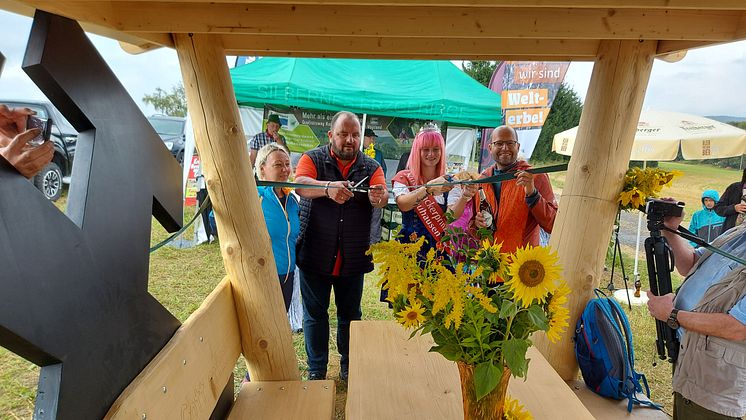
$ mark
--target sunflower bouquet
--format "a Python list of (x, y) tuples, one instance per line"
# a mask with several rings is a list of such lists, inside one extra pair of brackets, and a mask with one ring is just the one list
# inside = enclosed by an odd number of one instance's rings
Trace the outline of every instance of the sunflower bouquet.
[(671, 186), (673, 180), (677, 177), (682, 176), (681, 172), (676, 170), (668, 171), (658, 168), (647, 168), (643, 169), (636, 167), (628, 169), (625, 175), (624, 184), (623, 188), (617, 200), (618, 201), (620, 210), (631, 210), (638, 209), (643, 206), (648, 198), (657, 198), (663, 188)]
[[(430, 350), (442, 354), (446, 359), (457, 362), (462, 378), (462, 393), (466, 393), (464, 386), (469, 386), (475, 394), (477, 402), (499, 388), (504, 388), (499, 418), (530, 418), (515, 400), (504, 400), (509, 376), (525, 377), (528, 366), (526, 352), (531, 345), (530, 336), (537, 331), (545, 331), (549, 340), (556, 343), (568, 325), (568, 310), (565, 306), (570, 290), (561, 278), (561, 269), (557, 262), (557, 255), (545, 247), (526, 246), (511, 253), (501, 253), (501, 245), (485, 239), (473, 249), (461, 250), (458, 259), (431, 249), (424, 258), (417, 255), (425, 239), (421, 237), (410, 243), (382, 242), (373, 246), (371, 252), (381, 278), (379, 285), (388, 290), (388, 299), (391, 304), (397, 321), (405, 327), (413, 329), (412, 335), (430, 333), (435, 344)], [(471, 369), (471, 384), (464, 384), (463, 368)], [(444, 240), (453, 240), (456, 234), (449, 234)]]

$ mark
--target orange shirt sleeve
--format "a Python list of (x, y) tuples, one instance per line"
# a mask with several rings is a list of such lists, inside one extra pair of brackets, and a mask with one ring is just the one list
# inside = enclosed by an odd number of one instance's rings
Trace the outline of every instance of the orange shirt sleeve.
[(381, 167), (379, 166), (375, 171), (371, 178), (369, 185), (373, 186), (374, 185), (385, 185), (386, 183), (385, 176)]
[(304, 153), (299, 160), (296, 169), (295, 175), (296, 179), (301, 176), (310, 178), (315, 179), (317, 178), (317, 169), (315, 165), (311, 159)]

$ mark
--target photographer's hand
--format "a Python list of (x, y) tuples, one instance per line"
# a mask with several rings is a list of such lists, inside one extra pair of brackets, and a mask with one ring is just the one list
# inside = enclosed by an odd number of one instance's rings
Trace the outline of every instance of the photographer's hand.
[(16, 168), (24, 177), (29, 178), (33, 177), (34, 175), (51, 161), (54, 151), (53, 144), (50, 140), (37, 147), (28, 146), (27, 142), (40, 134), (40, 129), (31, 129), (23, 132), (14, 137), (7, 146), (0, 146), (0, 155)]
[(655, 318), (661, 321), (666, 321), (673, 309), (673, 305), (674, 293), (669, 293), (662, 296), (656, 296), (651, 291), (647, 291), (648, 300), (647, 304), (650, 314)]
[[(669, 216), (665, 217), (663, 221), (665, 226), (672, 230), (676, 230), (681, 224), (685, 215), (685, 211), (682, 211), (681, 217), (677, 217)], [(660, 200), (676, 203), (679, 201), (671, 197), (667, 197)]]
[(28, 116), (35, 115), (34, 111), (28, 108), (17, 108), (11, 109), (6, 106), (8, 105), (0, 104), (0, 146), (7, 146), (13, 138), (22, 133), (26, 130), (26, 125)]
[[(680, 274), (685, 276), (693, 266), (698, 257), (693, 248), (688, 242), (676, 234), (663, 229), (662, 234), (666, 239), (674, 255), (674, 261), (676, 269)], [(686, 212), (682, 211), (682, 217), (673, 217), (669, 216), (664, 218), (663, 222), (666, 227), (670, 229), (675, 230), (679, 227)], [(660, 200), (673, 202), (677, 202), (675, 198), (667, 197)]]

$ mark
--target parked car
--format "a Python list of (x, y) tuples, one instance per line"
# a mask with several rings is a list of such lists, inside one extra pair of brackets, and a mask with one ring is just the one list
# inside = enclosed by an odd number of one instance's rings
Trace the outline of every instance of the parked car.
[(185, 138), (185, 133), (186, 119), (181, 117), (174, 117), (158, 114), (148, 117), (149, 121), (161, 138), (165, 145), (181, 165), (184, 159)]
[(33, 179), (34, 184), (49, 200), (56, 201), (61, 196), (63, 189), (63, 183), (69, 183), (72, 169), (78, 133), (72, 126), (52, 104), (46, 101), (26, 100), (4, 100), (0, 99), (0, 103), (5, 104), (11, 108), (29, 108), (35, 111), (38, 117), (43, 120), (52, 119), (51, 139), (54, 143), (54, 155), (52, 161), (39, 172)]

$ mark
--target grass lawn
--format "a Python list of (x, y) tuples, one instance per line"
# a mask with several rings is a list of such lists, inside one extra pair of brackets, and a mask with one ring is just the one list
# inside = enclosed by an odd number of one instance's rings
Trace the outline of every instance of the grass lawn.
[[(225, 274), (218, 244), (210, 244), (184, 250), (179, 250), (167, 247), (161, 248), (151, 256), (150, 271), (150, 292), (181, 321), (185, 320), (198, 306)], [(39, 369), (4, 349), (0, 347), (0, 418), (31, 418)], [(652, 392), (653, 400), (664, 404), (669, 412), (671, 407), (670, 366), (667, 362), (661, 362), (654, 368), (653, 363), (657, 358), (654, 342), (655, 338), (655, 324), (644, 307), (634, 307), (632, 311), (627, 310), (633, 329), (637, 370), (647, 375)], [(681, 170), (685, 175), (674, 182), (674, 186), (663, 193), (686, 202), (688, 214), (700, 209), (699, 198), (703, 189), (712, 188), (722, 192), (727, 185), (740, 179), (740, 171), (722, 169), (708, 166), (677, 163), (660, 163), (663, 168)], [(376, 279), (375, 275), (367, 275), (363, 299), (363, 319), (393, 319), (385, 304), (378, 302), (378, 290), (375, 286)], [(335, 340), (336, 322), (332, 307), (330, 321), (332, 325), (329, 378), (338, 379), (339, 363)], [(294, 334), (293, 339), (300, 369), (305, 375), (306, 367), (302, 334)], [(336, 410), (338, 419), (344, 418), (344, 404), (346, 393), (344, 385), (338, 384)], [(159, 242), (168, 235), (154, 220), (152, 244)], [(560, 192), (565, 182), (565, 173), (551, 175), (553, 185)], [(244, 361), (238, 360), (235, 372), (237, 386), (245, 372)], [(625, 267), (632, 267), (632, 250), (625, 249)], [(623, 283), (617, 267), (614, 283), (620, 289)], [(643, 290), (647, 288), (647, 274), (642, 273)], [(602, 287), (609, 283), (608, 272), (601, 280)], [(64, 208), (65, 201), (64, 197), (56, 204)], [(681, 282), (681, 277), (674, 274), (674, 282)], [(192, 214), (192, 209), (186, 209), (185, 214)]]

